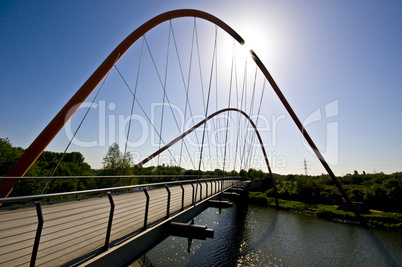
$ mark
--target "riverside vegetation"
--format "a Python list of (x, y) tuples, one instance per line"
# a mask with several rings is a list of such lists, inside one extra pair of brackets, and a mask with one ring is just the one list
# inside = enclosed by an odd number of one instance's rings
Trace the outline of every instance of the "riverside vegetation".
[[(328, 175), (311, 176), (297, 175), (281, 175), (275, 174), (274, 177), (278, 190), (279, 205), (281, 209), (335, 221), (358, 224), (359, 222), (353, 213), (338, 209), (339, 205), (343, 203), (342, 197), (332, 180)], [(338, 178), (350, 198), (355, 202), (363, 202), (366, 207), (371, 210), (371, 214), (362, 214), (370, 227), (402, 231), (402, 172), (387, 174), (382, 173), (368, 174), (364, 172), (360, 175), (356, 170), (353, 174), (349, 174)], [(262, 187), (259, 192), (250, 192), (250, 203), (263, 206), (271, 207), (275, 207), (275, 201), (273, 188), (267, 182), (265, 187)], [(267, 179), (268, 175), (260, 171), (250, 170), (250, 176), (255, 176), (260, 179)]]
[[(98, 177), (109, 175), (154, 175), (167, 176), (158, 178), (160, 182), (171, 180), (179, 180), (174, 175), (195, 175), (199, 172), (195, 170), (188, 170), (175, 166), (156, 166), (134, 169), (131, 154), (123, 155), (116, 143), (111, 145), (103, 159), (103, 168), (93, 171), (80, 152), (61, 153), (44, 151), (25, 176), (52, 176), (87, 176), (94, 177), (85, 179), (75, 178), (53, 179), (46, 188), (46, 193), (65, 192), (116, 186), (116, 179)], [(371, 226), (402, 231), (402, 172), (390, 174), (378, 173), (372, 174), (355, 172), (338, 178), (351, 199), (356, 202), (362, 202), (371, 210), (371, 214), (363, 215)], [(282, 209), (328, 219), (341, 221), (356, 222), (354, 214), (336, 209), (343, 201), (342, 196), (328, 175), (311, 176), (297, 175), (285, 175), (273, 174), (278, 190), (279, 204)], [(218, 177), (231, 175), (251, 178), (264, 181), (258, 192), (250, 192), (250, 203), (265, 206), (275, 206), (274, 193), (268, 174), (256, 169), (226, 172), (217, 169), (213, 171), (201, 172), (202, 176), (214, 176)], [(19, 147), (13, 147), (8, 138), (0, 138), (0, 176), (4, 176), (11, 167), (22, 154), (24, 150)], [(21, 179), (12, 192), (11, 196), (33, 195), (41, 193), (49, 179)], [(139, 184), (150, 183), (152, 178), (138, 177), (132, 179), (119, 179), (119, 185)]]
[[(167, 165), (144, 167), (135, 170), (132, 157), (129, 152), (124, 156), (116, 142), (109, 147), (103, 158), (103, 165), (101, 169), (95, 170), (86, 162), (84, 156), (79, 152), (70, 152), (65, 154), (57, 152), (44, 151), (28, 171), (25, 175), (25, 179), (20, 179), (9, 196), (13, 197), (18, 196), (35, 195), (43, 193), (50, 193), (67, 192), (92, 189), (141, 184), (156, 182), (176, 181), (182, 179), (181, 175), (198, 175), (198, 170), (188, 170), (175, 166), (165, 166)], [(8, 138), (0, 138), (0, 177), (5, 176), (8, 171), (23, 153), (24, 149), (20, 147), (14, 147)], [(223, 172), (218, 169), (214, 171), (201, 172), (201, 177), (219, 177), (223, 176)], [(56, 179), (46, 179), (28, 178), (31, 177), (50, 177), (60, 177)], [(239, 176), (237, 172), (225, 173), (225, 175), (232, 175)], [(241, 175), (246, 176), (247, 172), (241, 171)], [(86, 176), (86, 178), (75, 178), (78, 176)], [(75, 196), (71, 196), (63, 198), (75, 198)], [(133, 174), (137, 176), (132, 178)]]

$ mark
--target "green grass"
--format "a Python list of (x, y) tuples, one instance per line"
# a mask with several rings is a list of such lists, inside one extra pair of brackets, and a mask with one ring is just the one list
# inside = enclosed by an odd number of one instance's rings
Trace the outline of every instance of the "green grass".
[[(279, 199), (278, 202), (281, 210), (294, 211), (308, 215), (312, 215), (317, 217), (334, 221), (338, 221), (352, 223), (358, 223), (358, 220), (353, 212), (348, 212), (341, 210), (337, 210), (337, 205), (309, 204), (297, 201)], [(369, 226), (375, 228), (385, 229), (398, 231), (402, 231), (402, 214), (378, 211), (371, 210), (371, 214), (366, 214), (362, 215), (366, 220)], [(249, 197), (251, 204), (268, 207), (275, 207), (275, 198), (267, 197), (265, 193), (259, 192), (250, 192)]]

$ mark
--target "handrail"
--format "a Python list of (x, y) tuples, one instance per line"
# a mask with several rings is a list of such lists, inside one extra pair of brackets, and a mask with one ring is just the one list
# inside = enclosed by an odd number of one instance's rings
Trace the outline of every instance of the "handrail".
[[(0, 198), (0, 203), (8, 203), (26, 201), (39, 201), (46, 198), (52, 198), (68, 196), (75, 195), (81, 195), (86, 194), (101, 193), (111, 191), (117, 191), (127, 189), (141, 188), (148, 187), (169, 185), (173, 185), (175, 184), (179, 185), (180, 183), (184, 184), (196, 182), (198, 181), (194, 179), (192, 180), (186, 180), (176, 181), (164, 182), (145, 184), (125, 186), (107, 188), (76, 191), (56, 193), (38, 195), (28, 196), (10, 197), (4, 198)], [(201, 179), (200, 182), (215, 180), (225, 180), (229, 179), (240, 180), (244, 180), (247, 178), (241, 177), (221, 177), (219, 178), (211, 178)]]
[[(158, 178), (165, 177), (163, 178), (182, 177), (198, 177), (198, 175), (167, 175), (162, 174), (158, 175), (112, 175), (100, 176), (96, 175), (90, 176), (29, 176), (19, 177), (17, 178), (22, 180), (25, 179), (71, 179), (78, 178), (76, 179), (93, 178)], [(15, 177), (7, 176), (3, 176), (5, 177), (0, 177), (0, 179), (15, 179)], [(212, 178), (216, 176), (205, 175), (200, 177), (208, 177)]]
[[(38, 265), (51, 262), (62, 261), (67, 265), (83, 257), (101, 253), (118, 244), (148, 229), (177, 216), (184, 216), (178, 220), (183, 223), (188, 220), (187, 216), (198, 214), (209, 207), (208, 203), (209, 199), (217, 198), (221, 191), (214, 191), (207, 185), (219, 181), (225, 189), (230, 189), (235, 184), (241, 184), (247, 177), (236, 177), (228, 176), (203, 179), (199, 180), (200, 186), (204, 184), (209, 187), (196, 198), (201, 200), (194, 205), (194, 184), (197, 180), (193, 179), (97, 189), (19, 197), (1, 198), (0, 203), (16, 203), (20, 201), (33, 202), (34, 205), (20, 205), (0, 209), (6, 217), (2, 217), (0, 228), (2, 229), (3, 241), (2, 246), (7, 252), (0, 255), (0, 264), (18, 265), (30, 262), (30, 266)], [(65, 201), (59, 197), (71, 195), (80, 195), (86, 198), (76, 199), (77, 201)], [(16, 254), (10, 253), (17, 250), (16, 244), (25, 247), (27, 251)], [(24, 236), (23, 240), (14, 238), (17, 231), (19, 236)], [(37, 217), (36, 231), (31, 229)], [(97, 193), (87, 199), (85, 194)], [(88, 247), (85, 240), (90, 240), (92, 246)], [(64, 249), (74, 247), (74, 251), (64, 251)], [(48, 202), (42, 200), (58, 197)], [(34, 214), (36, 205), (36, 217)], [(55, 248), (57, 255), (53, 253)], [(19, 215), (14, 217), (13, 213)], [(49, 233), (53, 233), (50, 238)]]

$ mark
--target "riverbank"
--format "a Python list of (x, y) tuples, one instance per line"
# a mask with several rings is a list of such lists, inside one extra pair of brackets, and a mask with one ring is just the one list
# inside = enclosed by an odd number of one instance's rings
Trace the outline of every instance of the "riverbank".
[[(279, 205), (281, 210), (285, 210), (294, 213), (301, 214), (338, 222), (363, 226), (357, 217), (353, 213), (340, 210), (337, 210), (337, 205), (310, 204), (301, 202), (279, 199)], [(368, 227), (372, 228), (389, 230), (402, 232), (402, 214), (378, 211), (371, 210), (371, 214), (365, 214), (361, 216), (365, 218)], [(275, 198), (267, 197), (265, 193), (259, 192), (250, 192), (249, 197), (250, 204), (267, 207), (271, 207), (275, 208)]]

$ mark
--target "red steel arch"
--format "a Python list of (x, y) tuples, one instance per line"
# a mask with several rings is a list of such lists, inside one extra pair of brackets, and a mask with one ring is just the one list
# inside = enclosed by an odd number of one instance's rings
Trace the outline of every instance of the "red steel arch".
[[(139, 27), (121, 42), (89, 78), (59, 112), (33, 142), (9, 171), (5, 177), (23, 177), (28, 170), (67, 122), (102, 80), (129, 48), (147, 32), (162, 23), (175, 18), (184, 17), (198, 17), (209, 21), (215, 24), (224, 30), (241, 44), (244, 44), (244, 40), (229, 26), (221, 20), (214, 16), (202, 11), (190, 9), (182, 9), (167, 12), (156, 16)], [(0, 197), (3, 198), (8, 196), (19, 179), (2, 179), (0, 182)]]
[(255, 124), (248, 114), (241, 110), (236, 108), (225, 108), (220, 110), (213, 113), (201, 121), (169, 143), (143, 160), (134, 167), (139, 168), (170, 147), (180, 140), (211, 119), (216, 116), (224, 112), (232, 111), (237, 112), (241, 114), (249, 121), (253, 128), (256, 134), (260, 144), (264, 157), (270, 176), (271, 182), (275, 190), (277, 190), (276, 184), (275, 184), (270, 166), (265, 148), (263, 145), (263, 142), (256, 125)]
[[(28, 148), (6, 175), (6, 177), (23, 177), (27, 171), (75, 112), (112, 68), (114, 65), (130, 47), (146, 33), (156, 26), (164, 22), (175, 18), (184, 17), (198, 17), (214, 23), (225, 31), (241, 44), (244, 44), (244, 40), (228, 25), (216, 17), (212, 15), (202, 11), (190, 9), (180, 9), (166, 12), (155, 17), (145, 23), (138, 28), (119, 44), (60, 111), (39, 135)], [(252, 58), (270, 83), (272, 87), (305, 138), (326, 170), (337, 186), (343, 196), (350, 206), (354, 206), (347, 194), (337, 179), (329, 166), (305, 129), (265, 66), (254, 52), (250, 50)], [(2, 179), (0, 182), (0, 198), (8, 197), (19, 178), (14, 179)]]

